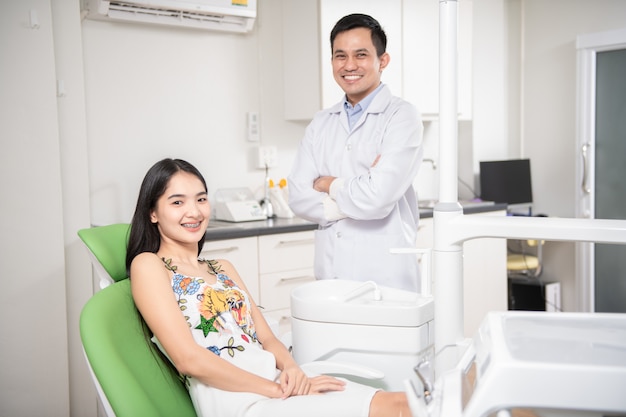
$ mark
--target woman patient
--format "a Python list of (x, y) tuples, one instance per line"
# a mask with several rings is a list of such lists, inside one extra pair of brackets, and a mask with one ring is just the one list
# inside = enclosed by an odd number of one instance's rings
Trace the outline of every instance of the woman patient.
[(206, 183), (200, 172), (192, 165), (182, 160), (165, 159), (152, 166), (143, 180), (131, 226), (127, 257), (133, 297), (138, 309), (161, 348), (179, 372), (186, 377), (191, 398), (198, 416), (318, 417), (397, 416), (411, 417), (405, 394), (388, 392), (325, 375), (305, 375), (282, 343), (275, 337), (233, 265), (227, 261), (199, 259), (210, 215)]

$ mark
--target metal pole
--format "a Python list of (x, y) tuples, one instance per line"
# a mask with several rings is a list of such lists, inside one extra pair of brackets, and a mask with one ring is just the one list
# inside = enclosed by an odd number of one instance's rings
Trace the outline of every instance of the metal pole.
[(435, 205), (433, 214), (434, 224), (433, 268), (434, 284), (434, 331), (436, 362), (435, 370), (437, 375), (455, 366), (461, 354), (457, 349), (463, 340), (463, 262), (462, 243), (455, 243), (446, 235), (447, 225), (455, 218), (464, 214), (458, 201), (457, 186), (457, 154), (458, 126), (457, 103), (457, 17), (458, 4), (456, 0), (439, 0), (440, 19), (439, 44), (440, 53), (439, 60), (439, 156), (441, 169), (439, 171), (439, 202)]

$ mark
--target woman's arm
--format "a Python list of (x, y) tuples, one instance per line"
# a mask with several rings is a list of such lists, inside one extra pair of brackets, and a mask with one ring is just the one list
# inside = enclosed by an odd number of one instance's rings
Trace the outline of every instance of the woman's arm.
[[(254, 300), (249, 295), (253, 321), (254, 321), (257, 337), (265, 350), (272, 353), (276, 360), (276, 367), (282, 371), (280, 379), (281, 386), (283, 393), (282, 397), (285, 398), (295, 395), (303, 395), (321, 393), (321, 392), (342, 390), (345, 384), (341, 381), (335, 378), (328, 376), (323, 376), (312, 378), (308, 378), (295, 361), (289, 351), (279, 339), (275, 336)], [(248, 294), (250, 294), (241, 278), (232, 264), (225, 260), (218, 260), (226, 274), (244, 291)]]
[(169, 273), (164, 267), (162, 261), (153, 253), (142, 253), (135, 258), (131, 265), (131, 289), (136, 306), (149, 327), (163, 347), (179, 372), (194, 377), (206, 384), (227, 391), (252, 392), (273, 398), (283, 397), (283, 392), (279, 384), (246, 371), (224, 360), (196, 343), (181, 312), (170, 284)]

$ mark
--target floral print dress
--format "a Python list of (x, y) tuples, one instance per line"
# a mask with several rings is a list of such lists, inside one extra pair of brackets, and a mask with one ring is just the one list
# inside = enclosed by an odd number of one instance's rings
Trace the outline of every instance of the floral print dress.
[[(177, 272), (171, 261), (164, 259), (165, 267), (172, 272), (171, 284), (179, 306), (196, 342), (218, 356), (240, 368), (270, 380), (277, 381), (280, 373), (276, 368), (276, 360), (272, 353), (265, 351), (257, 338), (248, 294), (240, 288), (223, 272), (216, 261), (200, 260), (208, 265), (210, 271), (216, 278), (216, 283), (209, 284), (202, 278), (186, 276)], [(348, 381), (345, 390), (318, 395), (293, 396), (286, 399), (270, 398), (254, 393), (225, 391), (206, 385), (192, 377), (186, 377), (187, 386), (197, 415), (203, 417), (362, 417), (368, 416), (370, 402), (377, 389)], [(153, 337), (154, 342), (167, 355), (158, 341)]]
[[(171, 265), (171, 261), (163, 259), (166, 268), (172, 272), (171, 284), (180, 309), (188, 324), (193, 337), (197, 343), (224, 359), (245, 370), (271, 380), (275, 380), (278, 374), (274, 355), (264, 350), (257, 337), (251, 314), (251, 307), (248, 294), (237, 286), (235, 282), (222, 272), (218, 262), (210, 260), (200, 260), (209, 266), (209, 271), (216, 276), (216, 282), (212, 284), (208, 283), (202, 278), (188, 276), (178, 273), (175, 265)], [(229, 392), (210, 387), (190, 377), (186, 377), (187, 385), (198, 416), (236, 416), (245, 415), (246, 408), (252, 403), (264, 397), (256, 394)]]

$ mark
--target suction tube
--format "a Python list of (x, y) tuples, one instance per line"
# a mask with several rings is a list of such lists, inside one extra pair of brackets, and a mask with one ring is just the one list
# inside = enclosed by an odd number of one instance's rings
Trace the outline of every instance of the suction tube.
[(366, 281), (361, 285), (353, 290), (352, 290), (347, 293), (342, 297), (342, 301), (349, 301), (369, 291), (369, 290), (373, 290), (373, 297), (374, 301), (382, 301), (382, 295), (380, 290), (377, 284), (373, 281)]

